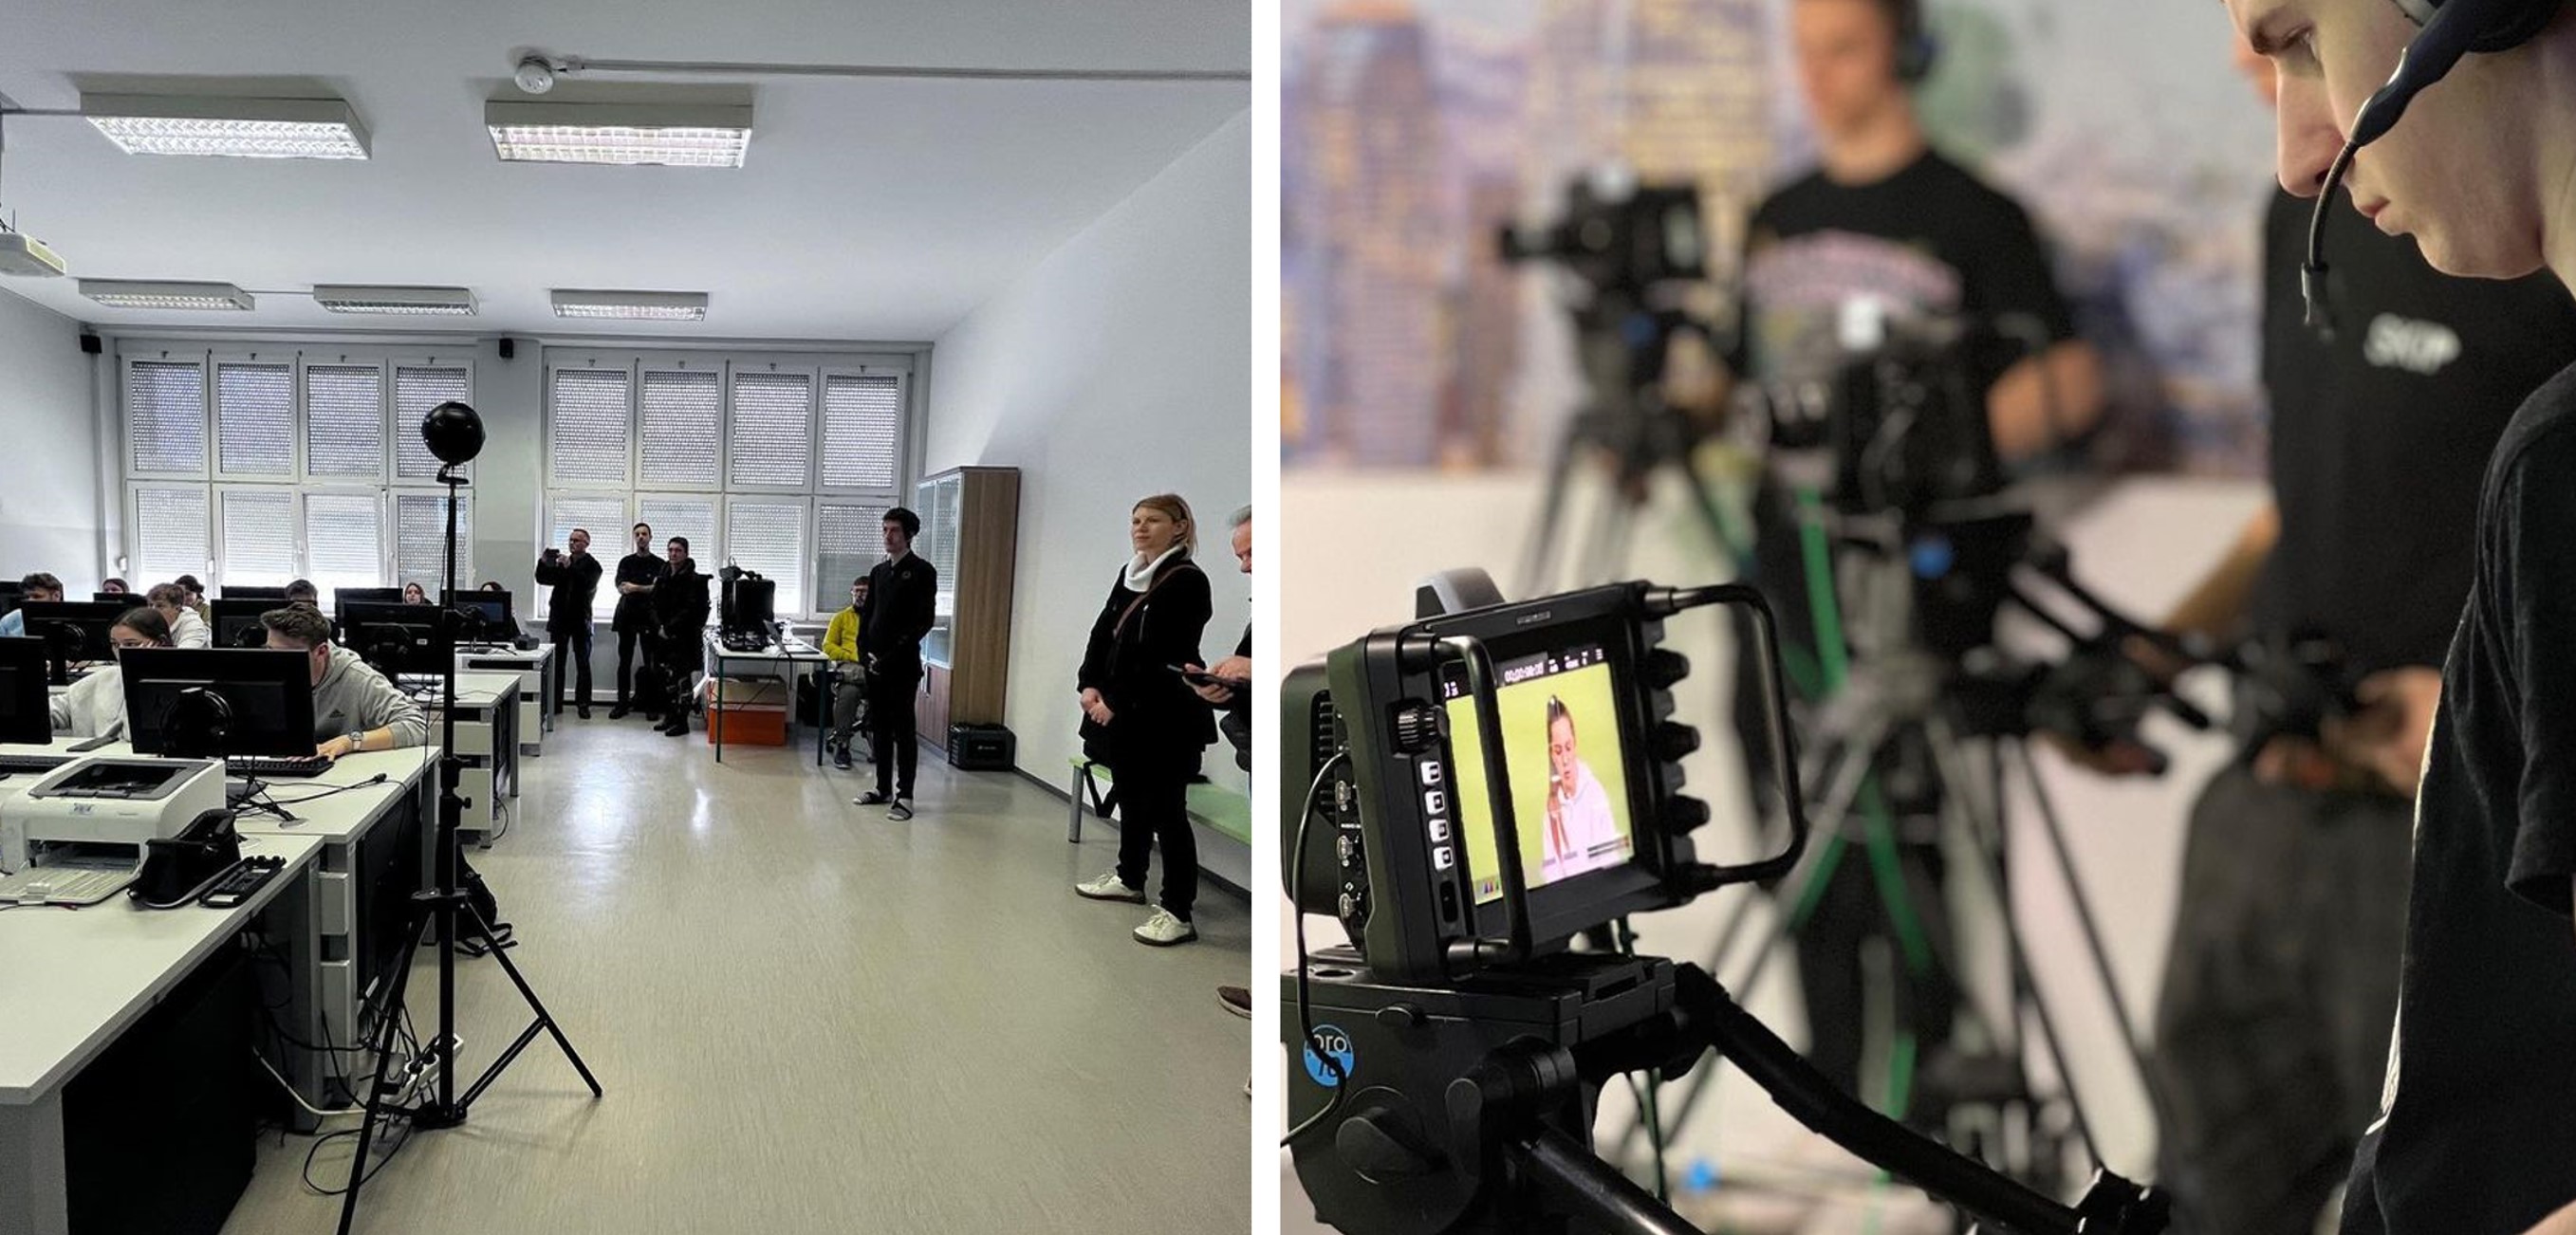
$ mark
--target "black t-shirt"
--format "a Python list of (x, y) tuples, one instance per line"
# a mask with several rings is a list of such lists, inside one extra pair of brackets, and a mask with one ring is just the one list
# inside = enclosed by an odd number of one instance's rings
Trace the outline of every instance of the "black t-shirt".
[[(2074, 336), (2073, 322), (2031, 222), (2019, 204), (1929, 149), (1918, 160), (1883, 180), (1863, 185), (1838, 184), (1816, 171), (1779, 189), (1758, 206), (1748, 223), (1739, 333), (1730, 371), (1761, 382), (1828, 378), (1841, 364), (1838, 323), (1844, 304), (1863, 297), (1879, 300), (1894, 317), (1965, 317), (1970, 325), (2013, 331), (2016, 319), (2054, 343)], [(2017, 343), (2004, 355), (1983, 357), (1982, 391), (2021, 353)]]
[(2497, 438), (2522, 400), (2576, 358), (2576, 300), (2547, 273), (2509, 282), (2453, 278), (2429, 267), (2410, 238), (2388, 236), (2353, 209), (2329, 208), (2327, 230), (2331, 290), (2339, 330), (2330, 343), (2305, 326), (2297, 269), (2304, 256), (2312, 203), (2277, 191), (2266, 222), (2263, 378), (2272, 403), (2270, 479), (2281, 516), (2281, 537), (2266, 563), (2255, 614), (2263, 630), (2323, 633), (2342, 646), (2352, 678), (2401, 665), (2438, 665), (2457, 625), (2473, 564), (2478, 486)]
[(916, 554), (907, 553), (900, 561), (880, 561), (870, 570), (870, 587), (865, 607), (860, 614), (860, 645), (863, 652), (877, 659), (879, 671), (898, 675), (921, 667), (921, 642), (935, 625), (936, 569)]
[(2346, 1235), (2513, 1235), (2576, 1197), (2576, 927), (2569, 921), (2571, 877), (2576, 877), (2576, 367), (2555, 376), (2525, 402), (2501, 437), (2479, 494), (2472, 585), (2444, 668), (2442, 697), (2418, 794), (2414, 857), (2400, 998), (2380, 1116), (2358, 1152), (2342, 1222)]
[[(620, 559), (614, 580), (616, 584), (650, 585), (656, 583), (668, 573), (668, 561), (651, 553), (635, 552)], [(621, 631), (649, 629), (651, 622), (651, 593), (620, 593), (615, 603), (612, 628)]]

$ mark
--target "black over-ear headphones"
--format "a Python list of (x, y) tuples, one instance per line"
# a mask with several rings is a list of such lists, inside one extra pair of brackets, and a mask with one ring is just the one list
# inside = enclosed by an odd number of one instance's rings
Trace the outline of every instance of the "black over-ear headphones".
[(1896, 30), (1895, 71), (1898, 79), (1909, 86), (1918, 84), (1929, 76), (1937, 57), (1937, 45), (1926, 30), (1921, 0), (1886, 0)]
[(2300, 272), (2308, 325), (2331, 338), (2333, 327), (2324, 281), (2323, 224), (2333, 195), (2358, 151), (2386, 134), (2397, 123), (2416, 94), (2448, 74), (2464, 54), (2503, 52), (2530, 40), (2554, 18), (2563, 0), (2393, 0), (2422, 29), (2403, 52), (2390, 80), (2366, 101), (2356, 115), (2346, 143), (2330, 167), (2312, 216), (2306, 261)]

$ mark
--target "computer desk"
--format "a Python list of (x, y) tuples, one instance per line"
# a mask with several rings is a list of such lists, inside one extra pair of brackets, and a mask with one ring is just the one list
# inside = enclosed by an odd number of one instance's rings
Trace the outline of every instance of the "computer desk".
[(559, 694), (559, 669), (552, 644), (540, 644), (537, 648), (524, 650), (508, 645), (460, 648), (456, 658), (459, 671), (512, 673), (519, 677), (516, 739), (519, 754), (541, 758), (544, 735), (555, 728), (551, 700)]
[[(289, 1023), (305, 1023), (312, 1014), (311, 966), (298, 961), (319, 954), (310, 878), (323, 843), (315, 837), (245, 835), (244, 856), (266, 854), (284, 858), (287, 867), (237, 908), (216, 911), (199, 906), (160, 912), (137, 909), (121, 897), (76, 911), (34, 907), (0, 912), (0, 1235), (68, 1235), (69, 1221), (63, 1092), (66, 1084), (177, 985), (264, 914), (264, 934), (288, 954)], [(321, 1069), (309, 1053), (289, 1051), (289, 1076)]]
[(795, 719), (794, 695), (799, 665), (816, 684), (816, 766), (822, 763), (824, 735), (829, 732), (830, 695), (828, 675), (832, 662), (815, 646), (799, 640), (784, 646), (774, 643), (757, 652), (727, 650), (714, 630), (703, 636), (707, 671), (713, 682), (708, 725), (714, 736), (715, 761), (722, 764), (724, 744), (722, 728), (715, 715), (722, 707), (726, 664), (748, 662), (768, 667), (774, 676), (786, 683), (789, 691), (788, 716), (791, 722)]
[[(515, 673), (458, 672), (456, 751), (465, 766), (460, 770), (459, 790), (469, 804), (460, 828), (481, 849), (488, 849), (498, 834), (494, 827), (504, 816), (502, 797), (519, 797), (520, 730), (525, 706), (519, 695), (521, 682)], [(441, 735), (439, 692), (433, 681), (432, 695), (423, 704), (433, 745)]]

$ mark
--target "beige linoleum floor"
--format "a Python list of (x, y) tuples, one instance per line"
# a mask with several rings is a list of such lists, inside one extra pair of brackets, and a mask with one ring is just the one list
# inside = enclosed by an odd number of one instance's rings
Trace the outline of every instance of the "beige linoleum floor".
[[(1067, 846), (1062, 802), (1013, 775), (956, 773), (924, 751), (916, 820), (898, 824), (849, 803), (871, 774), (816, 769), (806, 749), (731, 749), (718, 769), (700, 733), (683, 743), (597, 709), (589, 723), (566, 717), (540, 759), (526, 760), (516, 822), (491, 851), (473, 854), (523, 943), (512, 954), (608, 1091), (596, 1103), (542, 1035), (453, 1130), (419, 1133), (365, 1188), (358, 1230), (371, 1233), (736, 1232), (1244, 1232), (1249, 1226), (1246, 1077), (1249, 1026), (1216, 1005), (1214, 985), (1246, 981), (1250, 930), (1244, 902), (1211, 887), (1199, 900), (1200, 943), (1161, 951), (1129, 939), (1145, 908), (1078, 900), (1068, 885), (1112, 865), (1117, 834), (1103, 825)], [(339, 1201), (308, 1192), (299, 1176), (310, 1142), (270, 1135), (224, 1235), (331, 1231)], [(527, 1023), (526, 1009), (492, 961), (459, 959), (459, 1024), (468, 1081)], [(314, 1177), (335, 1188), (346, 1177), (351, 1138), (321, 1150)], [(421, 966), (413, 1006), (425, 1036), (435, 1010), (435, 968)]]

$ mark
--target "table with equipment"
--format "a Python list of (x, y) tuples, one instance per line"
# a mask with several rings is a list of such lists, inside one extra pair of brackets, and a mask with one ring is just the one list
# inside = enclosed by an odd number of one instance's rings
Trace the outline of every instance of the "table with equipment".
[(705, 637), (706, 670), (713, 683), (708, 708), (708, 723), (718, 764), (723, 760), (725, 741), (720, 715), (724, 706), (724, 685), (728, 666), (750, 665), (785, 683), (789, 693), (788, 716), (793, 722), (796, 685), (800, 677), (814, 683), (815, 713), (810, 719), (816, 730), (815, 761), (819, 767), (823, 760), (824, 737), (830, 731), (832, 662), (817, 646), (795, 637), (783, 644), (773, 642), (758, 650), (728, 649), (713, 631)]
[(461, 671), (514, 673), (519, 677), (516, 729), (519, 753), (541, 758), (543, 737), (555, 728), (551, 701), (558, 695), (561, 666), (557, 664), (552, 645), (542, 644), (530, 650), (504, 645), (459, 648), (456, 667)]
[[(0, 912), (0, 1082), (0, 1235), (67, 1235), (71, 1232), (193, 1228), (210, 1214), (218, 1224), (246, 1183), (255, 1149), (250, 1125), (232, 1118), (248, 1099), (224, 1088), (246, 1075), (168, 1053), (203, 1041), (196, 1029), (221, 1021), (247, 1040), (258, 997), (228, 1003), (222, 991), (238, 989), (239, 974), (225, 969), (250, 963), (230, 944), (257, 921), (267, 942), (284, 953), (288, 1024), (307, 1023), (315, 1000), (307, 960), (318, 952), (311, 874), (324, 844), (319, 838), (245, 834), (241, 854), (277, 858), (284, 869), (231, 909), (139, 910), (123, 895), (77, 910), (33, 905)], [(305, 1058), (290, 1054), (291, 1071)]]

